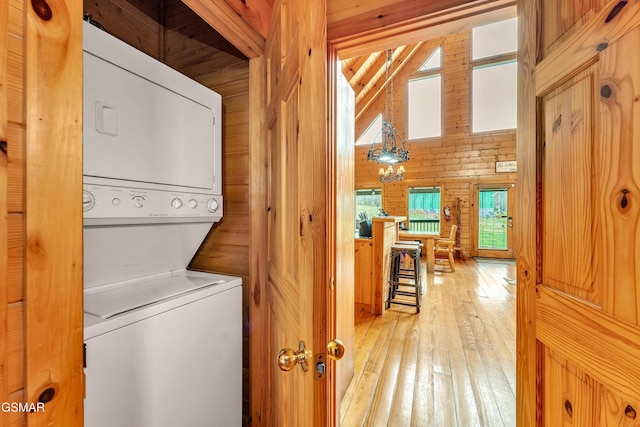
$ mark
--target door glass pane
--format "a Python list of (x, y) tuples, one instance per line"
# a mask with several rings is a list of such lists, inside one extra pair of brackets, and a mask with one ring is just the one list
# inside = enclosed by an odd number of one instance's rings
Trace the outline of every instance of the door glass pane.
[(508, 217), (507, 206), (507, 189), (481, 189), (479, 192), (479, 214), (478, 249), (507, 250), (507, 221)]
[(440, 233), (440, 187), (430, 187), (428, 188), (409, 188), (409, 231), (415, 231)]

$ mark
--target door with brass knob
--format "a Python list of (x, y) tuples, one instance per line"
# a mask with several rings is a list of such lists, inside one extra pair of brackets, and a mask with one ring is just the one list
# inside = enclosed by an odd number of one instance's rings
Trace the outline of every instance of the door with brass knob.
[(249, 106), (255, 138), (250, 138), (252, 204), (251, 211), (252, 252), (250, 309), (251, 329), (250, 333), (251, 387), (251, 418), (256, 425), (287, 427), (328, 425), (327, 409), (332, 378), (316, 380), (315, 355), (327, 345), (330, 322), (327, 309), (330, 277), (327, 264), (328, 180), (327, 108), (322, 103), (326, 96), (327, 45), (325, 32), (326, 3), (313, 1), (289, 0), (274, 1), (263, 54), (252, 58), (249, 65), (252, 85)]
[[(282, 371), (291, 371), (298, 364), (301, 368), (303, 372), (307, 372), (312, 356), (312, 352), (306, 348), (304, 341), (300, 341), (299, 346), (297, 351), (290, 348), (285, 348), (280, 351), (278, 355), (278, 365)], [(345, 347), (341, 340), (336, 339), (331, 341), (327, 344), (326, 353), (318, 353), (315, 365), (318, 378), (322, 378), (326, 371), (325, 356), (335, 361), (342, 359), (345, 353)]]
[(298, 352), (290, 348), (285, 348), (280, 351), (278, 355), (278, 364), (281, 370), (286, 371), (291, 371), (298, 363), (304, 373), (308, 370), (308, 364), (311, 358), (311, 351), (305, 348), (305, 342), (300, 340)]

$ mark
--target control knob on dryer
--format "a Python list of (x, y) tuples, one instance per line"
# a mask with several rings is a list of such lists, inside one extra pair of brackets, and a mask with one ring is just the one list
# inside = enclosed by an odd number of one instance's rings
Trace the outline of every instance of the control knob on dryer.
[(171, 202), (171, 206), (176, 209), (180, 209), (183, 205), (183, 203), (181, 199), (179, 198), (174, 198)]
[(96, 201), (95, 202), (95, 197), (91, 192), (87, 190), (83, 190), (83, 212), (86, 212), (92, 209), (95, 205)]
[(140, 195), (132, 197), (133, 205), (137, 208), (141, 208), (144, 206), (145, 198), (142, 196), (138, 196)]
[(212, 199), (209, 200), (207, 204), (207, 208), (210, 213), (215, 213), (219, 208), (219, 204), (217, 200), (212, 198)]

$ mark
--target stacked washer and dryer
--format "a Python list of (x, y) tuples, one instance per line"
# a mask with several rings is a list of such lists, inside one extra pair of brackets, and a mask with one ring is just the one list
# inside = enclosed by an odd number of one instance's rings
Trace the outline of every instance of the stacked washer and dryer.
[(85, 22), (83, 27), (84, 95), (84, 309), (86, 360), (85, 426), (161, 427), (166, 426), (241, 426), (242, 347), (241, 340), (241, 278), (186, 270), (187, 266), (214, 223), (222, 218), (223, 207), (221, 179), (221, 99), (219, 95)]

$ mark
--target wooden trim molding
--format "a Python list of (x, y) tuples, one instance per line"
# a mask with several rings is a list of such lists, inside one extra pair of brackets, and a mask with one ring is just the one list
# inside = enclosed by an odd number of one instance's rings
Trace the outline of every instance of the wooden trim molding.
[(82, 87), (79, 83), (82, 79), (82, 0), (66, 0), (62, 1), (35, 1), (25, 3), (26, 27), (26, 133), (25, 244), (25, 401), (29, 403), (44, 402), (44, 410), (27, 414), (27, 425), (32, 426), (59, 425), (82, 427), (83, 423), (84, 374), (83, 369), (83, 280), (82, 211), (79, 207), (82, 202)]
[(270, 388), (269, 366), (265, 366), (264, 352), (269, 348), (269, 336), (270, 324), (268, 320), (270, 313), (267, 296), (267, 218), (268, 206), (267, 201), (268, 187), (267, 167), (268, 161), (268, 147), (265, 134), (266, 76), (267, 72), (265, 57), (250, 59), (249, 94), (249, 113), (250, 191), (250, 296), (249, 309), (250, 331), (250, 375), (251, 393), (250, 397), (251, 411), (251, 426), (267, 426), (271, 417), (268, 393)]
[[(205, 21), (246, 56), (250, 59), (264, 56), (265, 52), (265, 37), (261, 34), (253, 27), (225, 1), (187, 0), (182, 1), (201, 17)], [(271, 19), (270, 13), (267, 19)], [(262, 23), (263, 16), (260, 20)]]
[(516, 370), (516, 419), (518, 427), (537, 426), (536, 378), (537, 366), (537, 351), (535, 326), (537, 270), (537, 183), (538, 177), (537, 158), (535, 77), (537, 50), (537, 32), (538, 0), (517, 0), (519, 35), (518, 58), (518, 101), (516, 154), (518, 159), (516, 207), (518, 219), (516, 223), (516, 233), (518, 237), (516, 246), (517, 272), (517, 289), (516, 348), (517, 365)]

